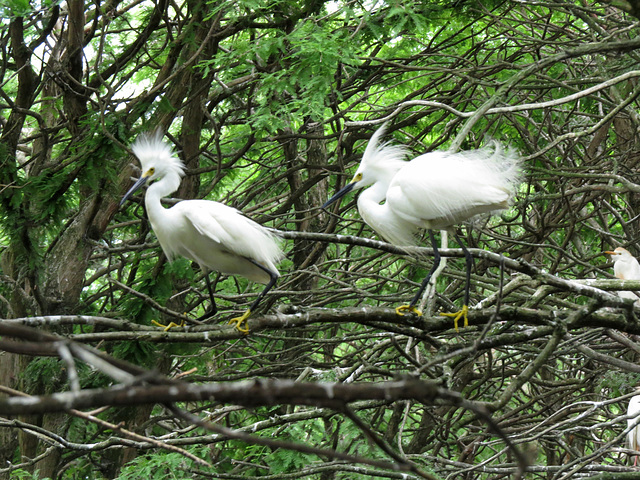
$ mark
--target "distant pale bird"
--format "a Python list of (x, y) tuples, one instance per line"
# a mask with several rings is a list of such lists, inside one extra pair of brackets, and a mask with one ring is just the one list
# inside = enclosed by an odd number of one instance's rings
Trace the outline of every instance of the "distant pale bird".
[(267, 285), (243, 315), (231, 320), (239, 331), (247, 333), (246, 321), (262, 299), (275, 284), (280, 275), (275, 265), (284, 257), (277, 236), (255, 222), (242, 215), (238, 210), (217, 202), (205, 200), (184, 200), (169, 208), (161, 206), (161, 199), (177, 190), (184, 174), (184, 166), (174, 153), (171, 146), (163, 141), (160, 132), (153, 135), (141, 135), (130, 148), (141, 163), (142, 176), (121, 199), (120, 206), (146, 183), (150, 183), (145, 195), (145, 206), (151, 226), (169, 262), (181, 255), (198, 263), (204, 273), (211, 302), (210, 310), (199, 319), (207, 318), (218, 312), (208, 274), (212, 270), (231, 275), (238, 275)]
[(414, 246), (418, 244), (417, 234), (420, 229), (427, 229), (434, 252), (434, 265), (410, 303), (396, 308), (399, 316), (409, 311), (421, 316), (420, 311), (415, 307), (440, 261), (440, 257), (432, 229), (450, 230), (464, 251), (467, 269), (464, 304), (460, 312), (440, 314), (454, 318), (454, 327), (458, 330), (458, 319), (463, 318), (466, 327), (469, 298), (470, 275), (473, 259), (452, 227), (477, 215), (507, 208), (513, 198), (520, 179), (521, 162), (514, 151), (502, 149), (497, 143), (483, 149), (459, 152), (437, 151), (421, 155), (410, 161), (404, 161), (408, 153), (405, 147), (379, 143), (387, 125), (382, 125), (373, 135), (367, 146), (360, 164), (351, 182), (339, 191), (324, 204), (323, 209), (353, 190), (369, 187), (360, 194), (357, 202), (358, 210), (364, 221), (384, 239), (397, 246)]
[[(614, 262), (614, 274), (617, 278), (625, 280), (640, 280), (640, 265), (637, 259), (631, 255), (629, 251), (622, 247), (618, 247), (613, 251), (605, 251), (604, 253), (611, 255), (612, 259)], [(640, 300), (637, 294), (631, 291), (618, 291), (618, 295), (622, 298), (631, 299), (635, 301)]]
[[(629, 431), (627, 434), (627, 442), (630, 450), (638, 451), (640, 444), (640, 425), (632, 426), (639, 420), (637, 417), (640, 413), (640, 395), (636, 395), (631, 398), (628, 407), (627, 415), (631, 417), (627, 419)], [(634, 455), (634, 461), (633, 465), (637, 467), (638, 455)]]

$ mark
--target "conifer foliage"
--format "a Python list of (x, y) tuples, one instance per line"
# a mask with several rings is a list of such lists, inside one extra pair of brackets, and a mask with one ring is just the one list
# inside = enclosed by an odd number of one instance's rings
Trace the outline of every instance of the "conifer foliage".
[[(594, 3), (381, 1), (265, 0), (43, 1), (5, 0), (0, 6), (0, 465), (0, 478), (271, 478), (276, 479), (463, 478), (570, 478), (634, 471), (626, 445), (627, 404), (640, 380), (638, 307), (615, 290), (640, 291), (640, 282), (619, 284), (606, 251), (622, 246), (638, 257), (640, 118), (638, 8), (631, 2)], [(387, 139), (415, 155), (439, 149), (474, 149), (497, 140), (520, 152), (526, 171), (512, 207), (497, 216), (481, 218), (456, 230), (475, 257), (468, 327), (455, 332), (449, 319), (437, 315), (460, 308), (466, 279), (463, 252), (439, 234), (446, 265), (421, 302), (422, 317), (396, 315), (395, 307), (409, 301), (434, 260), (428, 240), (411, 253), (385, 243), (361, 220), (353, 199), (323, 211), (319, 207), (351, 178), (372, 133), (388, 121)], [(150, 227), (139, 196), (124, 210), (118, 201), (140, 174), (129, 147), (138, 135), (160, 129), (186, 165), (186, 176), (167, 206), (181, 199), (211, 199), (232, 206), (282, 236), (286, 259), (278, 266), (283, 276), (252, 315), (246, 337), (225, 323), (249, 307), (262, 288), (239, 277), (211, 275), (219, 313), (204, 324), (193, 323), (210, 304), (203, 272), (183, 258), (168, 263)], [(185, 326), (165, 331), (152, 323), (185, 322)]]

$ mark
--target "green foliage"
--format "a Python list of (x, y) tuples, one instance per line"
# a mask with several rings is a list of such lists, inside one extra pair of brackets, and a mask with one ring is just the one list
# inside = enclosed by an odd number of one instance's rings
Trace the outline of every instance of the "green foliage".
[(350, 40), (350, 30), (343, 28), (343, 20), (319, 22), (312, 18), (299, 22), (290, 33), (276, 29), (255, 39), (250, 31), (234, 38), (229, 48), (214, 59), (203, 62), (199, 65), (204, 75), (217, 68), (220, 63), (237, 66), (223, 71), (224, 78), (233, 79), (248, 73), (246, 59), (251, 58), (257, 64), (263, 66), (257, 76), (260, 87), (255, 113), (251, 117), (251, 125), (257, 130), (274, 132), (292, 124), (302, 124), (307, 117), (318, 121), (330, 114), (328, 107), (331, 98), (339, 100), (333, 87), (335, 74), (340, 68), (359, 65), (357, 43)]
[(31, 473), (26, 471), (22, 469), (19, 469), (11, 471), (11, 476), (12, 480), (50, 480), (51, 477), (41, 478), (38, 471)]
[[(185, 470), (194, 462), (177, 453), (168, 453), (163, 451), (150, 455), (142, 455), (137, 457), (126, 465), (121, 471), (116, 480), (137, 480), (141, 478), (152, 480), (180, 480), (185, 478)], [(197, 454), (202, 454), (204, 449), (199, 449)]]
[(0, 14), (2, 18), (7, 18), (22, 17), (28, 15), (32, 10), (29, 0), (3, 0), (3, 2), (0, 6)]
[(191, 261), (185, 258), (181, 257), (182, 258), (177, 258), (172, 262), (166, 262), (163, 267), (163, 273), (178, 278), (185, 279), (189, 281), (193, 281), (195, 276), (195, 271)]
[(278, 449), (269, 453), (266, 459), (269, 467), (269, 472), (274, 475), (290, 473), (294, 473), (304, 467), (313, 464), (314, 461), (317, 461), (317, 456), (284, 449)]
[(632, 393), (640, 384), (640, 374), (626, 373), (622, 374), (617, 371), (607, 371), (599, 381), (599, 387), (605, 391), (610, 392), (610, 396), (613, 397), (621, 396), (625, 394)]
[(67, 383), (67, 371), (65, 363), (60, 359), (53, 357), (41, 357), (33, 359), (22, 373), (23, 382), (27, 391), (38, 394), (42, 393), (49, 394), (58, 390)]
[(152, 343), (141, 341), (131, 341), (127, 342), (118, 343), (111, 353), (114, 357), (123, 359), (140, 366), (152, 369), (156, 366), (157, 347)]
[[(28, 391), (34, 394), (50, 394), (60, 390), (68, 385), (68, 366), (62, 360), (52, 357), (42, 357), (40, 358), (34, 358), (27, 366), (22, 375), (24, 388)], [(111, 384), (111, 380), (99, 373), (83, 362), (74, 362), (74, 368), (77, 375), (83, 388), (94, 388), (103, 387)]]
[[(90, 313), (147, 325), (159, 316), (147, 299), (199, 316), (208, 303), (190, 308), (208, 295), (197, 269), (186, 259), (165, 263), (142, 207), (116, 208), (126, 182), (127, 146), (138, 132), (161, 126), (184, 152), (191, 195), (232, 204), (266, 225), (288, 231), (317, 231), (378, 238), (362, 221), (353, 202), (340, 208), (340, 219), (316, 208), (359, 160), (373, 129), (370, 120), (391, 119), (393, 142), (408, 145), (413, 154), (447, 148), (470, 120), (443, 107), (470, 114), (492, 99), (502, 109), (542, 102), (556, 102), (554, 106), (482, 115), (460, 145), (474, 149), (491, 137), (510, 143), (527, 157), (526, 179), (514, 208), (470, 230), (460, 227), (469, 245), (528, 262), (566, 279), (605, 276), (602, 243), (636, 246), (637, 198), (635, 101), (606, 120), (597, 132), (589, 130), (634, 93), (634, 81), (614, 86), (563, 104), (557, 100), (636, 67), (636, 49), (589, 54), (543, 67), (545, 59), (572, 47), (632, 39), (637, 26), (610, 10), (589, 5), (498, 2), (392, 0), (378, 3), (254, 0), (169, 3), (158, 28), (148, 33), (149, 21), (162, 2), (85, 3), (83, 74), (78, 82), (69, 77), (68, 16), (46, 38), (40, 38), (52, 3), (9, 0), (2, 5), (4, 51), (2, 126), (18, 113), (27, 116), (17, 152), (0, 143), (0, 242), (2, 246), (2, 313), (22, 315), (20, 307), (46, 315), (60, 313), (57, 302), (66, 301), (64, 313)], [(185, 382), (231, 382), (259, 377), (345, 382), (380, 382), (408, 376), (437, 381), (470, 402), (492, 402), (504, 394), (549, 342), (550, 333), (540, 334), (592, 299), (566, 293), (539, 280), (504, 272), (503, 316), (525, 306), (527, 317), (504, 320), (498, 310), (459, 334), (437, 327), (427, 318), (385, 322), (375, 317), (359, 324), (347, 317), (311, 323), (302, 328), (262, 329), (246, 337), (188, 344), (140, 342), (131, 331), (125, 341), (94, 341), (105, 352), (150, 369), (162, 364), (168, 377), (197, 367)], [(553, 464), (552, 450), (586, 458), (622, 431), (615, 419), (625, 407), (614, 402), (590, 416), (575, 409), (633, 391), (639, 376), (583, 356), (574, 346), (591, 344), (601, 355), (632, 357), (595, 328), (584, 332), (568, 327), (562, 345), (493, 417), (519, 443), (527, 435), (545, 444), (537, 459)], [(391, 307), (410, 299), (431, 266), (432, 257), (408, 258), (364, 247), (317, 243), (304, 259), (304, 241), (284, 241), (287, 258), (281, 265), (282, 279), (264, 302), (270, 313), (290, 314), (283, 306), (295, 305), (302, 317), (312, 309), (362, 306)], [(401, 444), (409, 458), (442, 476), (459, 474), (451, 460), (464, 458), (468, 465), (514, 465), (499, 441), (471, 411), (408, 400), (394, 403), (361, 402), (352, 406), (363, 421), (395, 448)], [(302, 443), (373, 459), (390, 460), (342, 414), (301, 405), (246, 409), (202, 400), (186, 406), (196, 414), (264, 438)], [(217, 456), (213, 476), (295, 476), (309, 465), (327, 466), (325, 457), (219, 438), (217, 443), (188, 449), (202, 458)], [(141, 449), (119, 478), (191, 478), (199, 467), (176, 453)], [(26, 68), (17, 73), (7, 20), (25, 14), (24, 32), (38, 86), (34, 103), (12, 111)], [(221, 276), (216, 285), (221, 312), (209, 321), (212, 330), (250, 303), (259, 287), (239, 277)], [(68, 390), (66, 363), (38, 358), (21, 375), (25, 390), (46, 393)], [(134, 427), (145, 434), (180, 441), (203, 431), (173, 418), (159, 405)], [(435, 312), (460, 304), (465, 262), (452, 257), (436, 284)], [(78, 272), (81, 303), (74, 305), (71, 293), (47, 290), (46, 275), (57, 275), (70, 259), (86, 259), (86, 271)], [(113, 433), (74, 417), (60, 434), (86, 446), (118, 441)], [(124, 446), (116, 444), (78, 461), (76, 451), (63, 450), (66, 475), (97, 479), (93, 467)], [(477, 257), (471, 301), (488, 299), (499, 291), (497, 264)], [(76, 366), (83, 388), (104, 388), (114, 381), (81, 363)], [(83, 230), (72, 232), (79, 248), (66, 258), (53, 258), (83, 212), (91, 219)], [(92, 334), (95, 340), (104, 331), (88, 323), (57, 331), (62, 335)], [(83, 99), (88, 111), (78, 125), (69, 121), (69, 104)], [(541, 69), (511, 85), (512, 76), (536, 65)], [(615, 464), (615, 456), (600, 453), (599, 464)], [(335, 478), (372, 478), (344, 470)], [(127, 417), (111, 410), (100, 413), (106, 418)], [(492, 98), (507, 83), (511, 88), (502, 97)], [(569, 433), (584, 445), (569, 444)], [(206, 45), (195, 40), (206, 31)]]

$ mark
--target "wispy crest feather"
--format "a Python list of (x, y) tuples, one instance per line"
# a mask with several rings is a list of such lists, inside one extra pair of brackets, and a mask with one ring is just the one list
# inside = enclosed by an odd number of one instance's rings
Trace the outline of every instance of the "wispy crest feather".
[(153, 133), (147, 133), (139, 135), (134, 143), (132, 144), (131, 149), (140, 162), (143, 172), (149, 167), (151, 162), (156, 162), (162, 165), (168, 171), (176, 172), (182, 178), (185, 173), (185, 166), (175, 153), (172, 145), (164, 141), (162, 132), (158, 129)]
[(366, 168), (376, 168), (382, 166), (386, 169), (392, 170), (396, 170), (400, 168), (406, 163), (405, 159), (407, 155), (408, 151), (406, 147), (402, 145), (393, 145), (389, 142), (385, 142), (380, 145), (380, 140), (386, 132), (388, 124), (387, 122), (375, 132), (368, 143), (362, 158), (361, 164)]

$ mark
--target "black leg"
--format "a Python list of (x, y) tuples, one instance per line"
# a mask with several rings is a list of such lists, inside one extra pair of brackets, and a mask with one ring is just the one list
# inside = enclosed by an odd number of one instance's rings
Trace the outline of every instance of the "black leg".
[(464, 253), (466, 262), (466, 279), (465, 286), (464, 303), (462, 308), (460, 311), (453, 313), (440, 313), (441, 316), (446, 316), (454, 318), (454, 327), (457, 332), (458, 330), (458, 322), (460, 318), (463, 318), (464, 326), (468, 326), (468, 305), (469, 301), (470, 279), (471, 271), (473, 267), (473, 258), (470, 253), (464, 245), (458, 235), (454, 231), (453, 236), (461, 247)]
[(276, 283), (279, 277), (276, 274), (265, 269), (265, 271), (268, 271), (270, 276), (270, 280), (269, 282), (254, 301), (249, 308), (252, 312), (256, 309), (258, 305), (265, 296), (273, 287)]
[(217, 313), (217, 306), (215, 302), (215, 299), (209, 277), (209, 272), (205, 272), (205, 277), (207, 289), (210, 296), (210, 308), (201, 316), (196, 321), (202, 321), (207, 319), (213, 316)]
[(470, 280), (471, 272), (474, 266), (474, 262), (473, 258), (470, 253), (461, 240), (457, 233), (454, 232), (454, 237), (455, 239), (461, 247), (465, 255), (466, 265), (466, 280), (464, 296), (464, 305), (467, 306), (469, 305), (470, 286)]
[(264, 271), (270, 276), (270, 280), (265, 287), (243, 315), (239, 317), (232, 318), (229, 322), (229, 324), (235, 323), (237, 329), (241, 332), (246, 334), (249, 330), (248, 327), (243, 328), (242, 326), (261, 301), (276, 283), (279, 277), (277, 273), (271, 271), (257, 262), (251, 259), (246, 259)]
[(422, 312), (415, 308), (415, 306), (420, 299), (430, 280), (440, 263), (441, 258), (434, 235), (432, 230), (428, 230), (428, 233), (434, 253), (434, 262), (432, 268), (424, 279), (419, 289), (412, 300), (409, 305), (403, 305), (396, 308), (396, 313), (399, 315), (404, 315), (407, 311), (412, 312), (418, 315), (422, 315)]
[(438, 267), (440, 263), (441, 258), (435, 238), (432, 230), (428, 230), (428, 233), (432, 247), (434, 251), (434, 262), (432, 268), (424, 279), (419, 289), (410, 303), (410, 307), (414, 307), (419, 301), (431, 278)]

